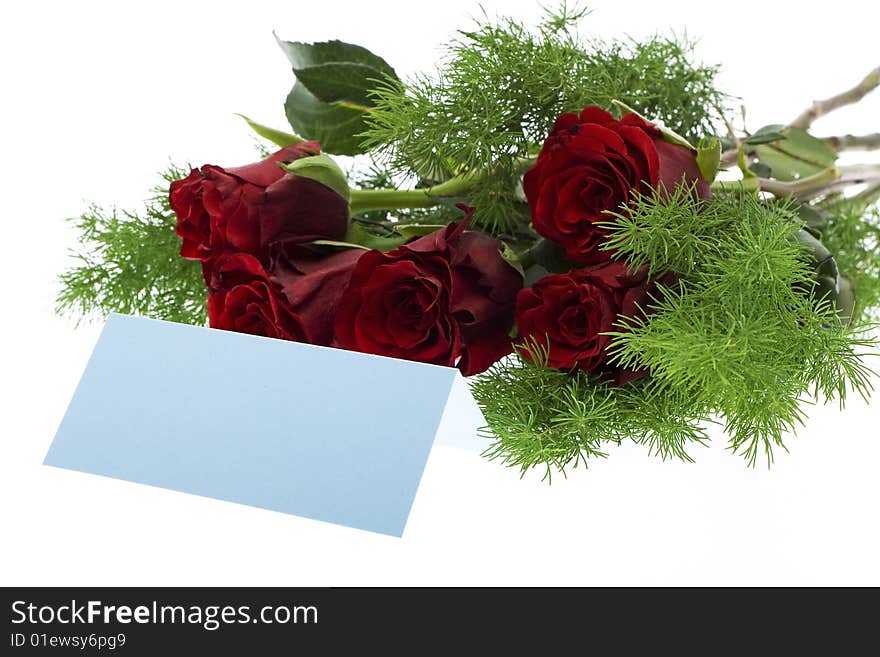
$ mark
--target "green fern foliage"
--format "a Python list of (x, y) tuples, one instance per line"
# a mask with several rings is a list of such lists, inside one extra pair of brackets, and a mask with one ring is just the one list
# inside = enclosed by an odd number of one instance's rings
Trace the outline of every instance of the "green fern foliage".
[(188, 171), (172, 166), (162, 174), (162, 183), (155, 187), (142, 212), (108, 210), (92, 205), (80, 216), (72, 220), (79, 234), (79, 246), (72, 254), (77, 263), (60, 276), (60, 290), (57, 297), (57, 311), (61, 314), (98, 318), (116, 312), (197, 325), (206, 324), (206, 288), (199, 263), (180, 258), (180, 240), (175, 233), (176, 217), (168, 205), (168, 186), (171, 181), (184, 177)]
[(718, 67), (694, 64), (693, 43), (674, 36), (656, 36), (640, 42), (578, 38), (575, 27), (584, 14), (563, 9), (549, 14), (537, 32), (531, 32), (513, 18), (479, 22), (472, 30), (463, 31), (447, 48), (437, 72), (402, 82), (388, 82), (374, 92), (375, 105), (367, 118), (365, 146), (385, 160), (393, 171), (406, 173), (414, 179), (442, 180), (469, 171), (483, 172), (493, 185), (491, 190), (476, 189), (477, 221), (497, 235), (510, 231), (524, 220), (524, 205), (514, 192), (524, 161), (535, 154), (560, 114), (596, 105), (615, 111), (615, 99), (695, 140), (714, 131), (728, 97), (714, 86)]
[(804, 420), (804, 403), (837, 399), (842, 403), (852, 391), (866, 397), (871, 390), (870, 373), (862, 358), (874, 348), (869, 325), (848, 323), (827, 297), (813, 293), (815, 273), (811, 255), (796, 237), (803, 224), (786, 204), (766, 203), (751, 195), (728, 196), (709, 203), (693, 200), (686, 192), (640, 197), (633, 208), (605, 224), (617, 257), (681, 275), (677, 284), (659, 291), (646, 317), (621, 324), (614, 334), (611, 360), (621, 366), (650, 372), (649, 378), (615, 389), (582, 373), (568, 374), (515, 357), (476, 379), (471, 389), (484, 411), (489, 433), (496, 439), (488, 453), (525, 470), (534, 466), (560, 468), (606, 453), (602, 446), (628, 439), (647, 445), (656, 454), (689, 459), (688, 446), (706, 441), (705, 426), (715, 418), (724, 425), (732, 449), (754, 466), (760, 455), (771, 463), (774, 453)]

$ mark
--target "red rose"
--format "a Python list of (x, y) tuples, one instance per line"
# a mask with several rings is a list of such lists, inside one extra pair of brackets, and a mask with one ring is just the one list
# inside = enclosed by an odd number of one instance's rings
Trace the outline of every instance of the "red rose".
[(170, 189), (170, 205), (178, 217), (177, 233), (182, 239), (181, 255), (188, 259), (209, 260), (226, 251), (241, 251), (264, 257), (266, 248), (273, 244), (288, 242), (304, 242), (319, 239), (343, 239), (347, 230), (349, 212), (347, 201), (334, 191), (318, 182), (285, 172), (278, 163), (289, 162), (316, 154), (320, 150), (316, 142), (306, 142), (282, 149), (261, 162), (230, 169), (209, 165), (194, 170), (186, 178), (172, 182)]
[(470, 376), (484, 371), (513, 350), (510, 334), (514, 324), (515, 299), (523, 284), (523, 276), (501, 257), (502, 243), (498, 240), (476, 231), (466, 231), (461, 233), (451, 250), (451, 265), (454, 279), (453, 312), (458, 322), (464, 346), (458, 366), (464, 376)]
[(631, 112), (617, 121), (607, 112), (597, 107), (587, 107), (579, 115), (572, 113), (563, 114), (558, 118), (535, 163), (525, 175), (524, 190), (530, 206), (533, 227), (538, 233), (562, 246), (569, 261), (590, 264), (610, 260), (611, 252), (599, 250), (607, 234), (594, 223), (609, 220), (606, 211), (616, 211), (629, 202), (634, 191), (645, 192), (660, 186), (671, 191), (685, 179), (688, 184), (695, 184), (696, 193), (702, 198), (711, 195), (708, 185), (701, 177), (692, 149), (666, 142), (657, 128)]
[(365, 250), (351, 249), (335, 254), (324, 256), (304, 251), (284, 262), (285, 266), (271, 276), (253, 255), (241, 253), (225, 255), (210, 263), (208, 313), (210, 326), (240, 332), (328, 346), (333, 343), (333, 326), (341, 295), (348, 284), (354, 266)]
[(512, 326), (515, 295), (523, 283), (520, 274), (502, 259), (498, 240), (478, 233), (464, 232), (463, 227), (453, 224), (387, 253), (372, 251), (363, 254), (355, 267), (348, 290), (342, 295), (335, 323), (336, 339), (340, 346), (359, 351), (448, 366), (457, 365), (466, 376), (481, 372), (512, 350), (509, 332)]
[(307, 331), (301, 319), (292, 309), (276, 284), (272, 282), (260, 262), (252, 255), (241, 253), (223, 255), (213, 262), (208, 277), (208, 318), (211, 327), (256, 335), (296, 341), (308, 341)]
[(295, 255), (289, 257), (281, 263), (276, 264), (274, 279), (281, 286), (281, 290), (290, 307), (300, 318), (305, 328), (309, 343), (330, 346), (334, 341), (334, 324), (341, 297), (349, 283), (353, 269), (358, 261), (367, 251), (360, 249), (349, 249), (330, 255), (310, 253), (304, 249)]
[(647, 265), (632, 273), (623, 262), (612, 261), (563, 274), (549, 275), (541, 279), (530, 288), (521, 290), (516, 299), (516, 321), (520, 338), (549, 348), (547, 365), (562, 369), (579, 369), (592, 372), (601, 371), (612, 376), (614, 383), (621, 384), (642, 376), (643, 372), (622, 371), (607, 364), (608, 348), (612, 338), (602, 333), (619, 330), (622, 326), (618, 319), (637, 317), (647, 310), (655, 286), (647, 277)]

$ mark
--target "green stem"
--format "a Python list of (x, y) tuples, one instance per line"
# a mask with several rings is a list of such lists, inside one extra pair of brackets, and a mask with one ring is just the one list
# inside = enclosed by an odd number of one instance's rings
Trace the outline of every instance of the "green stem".
[(351, 190), (350, 206), (352, 215), (375, 210), (387, 210), (431, 207), (440, 203), (442, 198), (459, 196), (468, 191), (478, 180), (478, 176), (471, 174), (464, 174), (429, 188), (422, 188), (411, 190), (381, 189), (369, 190)]
[(760, 179), (754, 176), (750, 176), (740, 180), (728, 181), (716, 180), (711, 185), (712, 192), (731, 192), (754, 193), (760, 190)]
[(823, 141), (830, 146), (836, 151), (853, 150), (875, 150), (880, 149), (880, 133), (873, 133), (864, 135), (856, 135), (848, 134), (823, 138)]
[(830, 167), (815, 174), (795, 181), (787, 182), (769, 179), (759, 179), (762, 190), (769, 192), (778, 197), (784, 197), (791, 196), (805, 199), (824, 191), (835, 182), (841, 178), (841, 170), (835, 167)]
[(712, 191), (731, 191), (747, 193), (754, 193), (760, 191), (768, 192), (780, 198), (792, 196), (801, 199), (808, 199), (825, 192), (836, 183), (841, 182), (843, 173), (841, 169), (834, 167), (830, 167), (813, 175), (794, 181), (782, 181), (751, 176), (735, 181), (716, 181), (711, 185)]
[(352, 190), (350, 202), (351, 214), (355, 215), (376, 210), (388, 210), (410, 208), (421, 208), (434, 206), (437, 200), (427, 194), (427, 190), (421, 189), (412, 190), (378, 189), (371, 190)]
[(868, 94), (880, 86), (880, 67), (876, 67), (854, 87), (841, 93), (826, 99), (813, 102), (811, 106), (800, 114), (790, 125), (808, 130), (815, 120), (841, 107), (858, 102)]

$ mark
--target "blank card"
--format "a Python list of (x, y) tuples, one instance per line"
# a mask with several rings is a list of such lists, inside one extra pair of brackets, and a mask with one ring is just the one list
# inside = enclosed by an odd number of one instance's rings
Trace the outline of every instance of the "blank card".
[(457, 371), (450, 368), (168, 322), (112, 314), (106, 324), (44, 462), (50, 465), (254, 506), (397, 536), (401, 536)]

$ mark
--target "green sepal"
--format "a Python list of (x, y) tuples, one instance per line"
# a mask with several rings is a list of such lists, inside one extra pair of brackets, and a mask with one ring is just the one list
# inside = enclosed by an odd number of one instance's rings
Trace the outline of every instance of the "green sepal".
[(390, 236), (386, 237), (373, 234), (363, 228), (360, 224), (353, 222), (350, 226), (344, 240), (316, 240), (310, 243), (312, 245), (342, 249), (357, 249), (369, 251), (374, 250), (386, 252), (395, 248), (406, 242), (408, 238), (401, 236)]
[(370, 232), (357, 222), (352, 222), (346, 236), (346, 240), (362, 248), (386, 252), (394, 249), (407, 242), (410, 238), (404, 235), (396, 236), (384, 236), (376, 235)]
[(712, 183), (715, 179), (719, 170), (722, 151), (721, 140), (714, 138), (703, 139), (697, 147), (696, 161), (702, 177), (708, 183)]
[(236, 115), (243, 119), (251, 128), (256, 134), (283, 148), (307, 141), (306, 140), (294, 134), (278, 130), (255, 122), (245, 115), (236, 112)]
[(324, 153), (317, 155), (298, 159), (288, 163), (279, 163), (283, 169), (298, 176), (314, 180), (333, 190), (348, 201), (351, 197), (351, 193), (346, 176), (333, 159)]
[(317, 240), (307, 243), (309, 244), (319, 246), (324, 246), (335, 247), (343, 249), (354, 249), (369, 250), (371, 248), (351, 242), (336, 240), (321, 240)]
[(741, 172), (744, 180), (757, 178), (758, 174), (748, 163), (746, 156), (745, 146), (740, 146), (737, 155), (737, 165)]
[(522, 264), (517, 254), (506, 242), (502, 242), (502, 247), (500, 252), (503, 260), (520, 273), (520, 274), (525, 280), (525, 272)]

